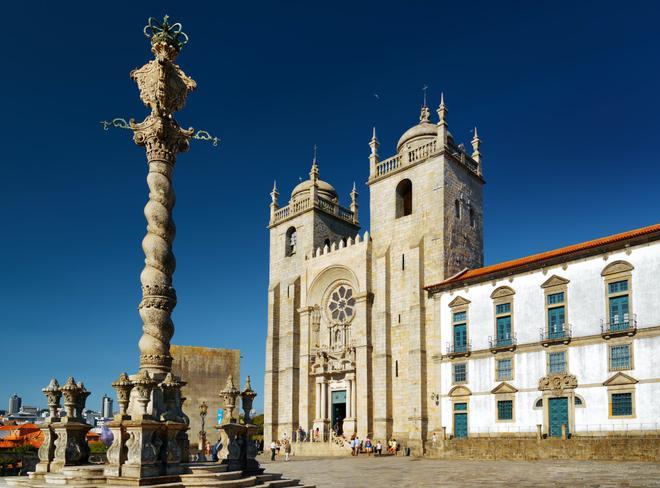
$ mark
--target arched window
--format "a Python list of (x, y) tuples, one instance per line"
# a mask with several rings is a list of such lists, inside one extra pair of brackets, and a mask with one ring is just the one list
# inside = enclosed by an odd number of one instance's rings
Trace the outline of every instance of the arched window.
[(291, 256), (296, 253), (297, 245), (297, 233), (295, 227), (291, 227), (286, 231), (285, 254), (287, 256)]
[(412, 199), (413, 193), (412, 184), (409, 179), (404, 179), (396, 186), (396, 218), (403, 217), (412, 214)]
[(459, 220), (461, 219), (461, 207), (459, 199), (455, 200), (455, 218)]

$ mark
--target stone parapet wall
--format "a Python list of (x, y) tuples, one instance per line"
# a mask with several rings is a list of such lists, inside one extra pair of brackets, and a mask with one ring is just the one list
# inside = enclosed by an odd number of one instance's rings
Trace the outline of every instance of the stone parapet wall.
[(476, 438), (438, 442), (437, 448), (427, 448), (426, 456), (431, 458), (448, 459), (513, 460), (524, 460), (529, 461), (559, 459), (586, 460), (629, 461), (639, 461), (660, 462), (660, 436), (654, 437), (612, 437), (574, 438), (568, 440), (554, 439), (504, 438)]
[[(342, 447), (332, 442), (302, 442), (300, 443), (292, 443), (292, 455), (304, 457), (342, 457), (349, 456), (351, 452), (350, 448), (346, 447)], [(283, 455), (283, 451), (281, 449), (279, 454)]]

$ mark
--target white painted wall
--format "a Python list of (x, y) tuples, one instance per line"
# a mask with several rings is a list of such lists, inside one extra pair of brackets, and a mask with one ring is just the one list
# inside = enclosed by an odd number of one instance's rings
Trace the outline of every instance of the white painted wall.
[[(540, 340), (539, 329), (545, 329), (544, 289), (540, 287), (552, 274), (570, 280), (567, 287), (567, 322), (572, 326), (574, 338), (597, 336), (596, 343), (582, 344), (574, 340), (568, 345), (568, 370), (579, 380), (575, 393), (584, 399), (584, 406), (574, 408), (576, 431), (591, 429), (660, 429), (660, 330), (648, 335), (639, 333), (633, 337), (633, 369), (623, 372), (640, 382), (635, 386), (636, 419), (608, 419), (608, 390), (601, 384), (615, 374), (608, 369), (608, 341), (600, 337), (601, 320), (606, 319), (606, 301), (604, 281), (601, 272), (608, 264), (618, 260), (626, 261), (633, 265), (632, 278), (632, 313), (637, 315), (637, 329), (660, 327), (660, 241), (628, 249), (569, 262), (565, 264), (515, 275), (495, 282), (490, 281), (444, 293), (435, 301), (443, 353), (452, 339), (450, 302), (458, 296), (471, 300), (468, 311), (468, 339), (472, 344), (472, 352), (489, 348), (489, 336), (495, 336), (494, 306), (490, 294), (497, 288), (505, 285), (514, 289), (513, 306), (513, 328), (519, 345), (536, 343)], [(543, 423), (543, 410), (534, 408), (535, 401), (542, 396), (537, 384), (546, 373), (546, 355), (549, 348), (538, 347), (534, 350), (514, 352), (514, 380), (507, 382), (516, 387), (514, 422), (496, 422), (496, 396), (489, 392), (500, 383), (495, 380), (495, 363), (497, 355), (489, 354), (484, 357), (468, 357), (468, 380), (466, 386), (473, 392), (469, 399), (469, 428), (471, 433), (489, 431), (535, 431), (535, 425)], [(449, 433), (453, 431), (450, 391), (452, 386), (452, 362), (444, 358), (440, 366), (441, 418)]]

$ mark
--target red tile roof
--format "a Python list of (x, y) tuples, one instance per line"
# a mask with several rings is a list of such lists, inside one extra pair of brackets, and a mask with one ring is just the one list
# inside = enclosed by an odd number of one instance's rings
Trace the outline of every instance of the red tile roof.
[(437, 284), (426, 286), (425, 289), (433, 293), (444, 289), (453, 288), (457, 285), (464, 285), (475, 282), (482, 281), (499, 274), (509, 275), (529, 268), (533, 269), (557, 259), (565, 260), (585, 254), (593, 254), (603, 247), (611, 245), (624, 245), (625, 241), (634, 240), (638, 238), (660, 238), (660, 223), (650, 226), (581, 243), (496, 264), (476, 269), (466, 269), (455, 275)]

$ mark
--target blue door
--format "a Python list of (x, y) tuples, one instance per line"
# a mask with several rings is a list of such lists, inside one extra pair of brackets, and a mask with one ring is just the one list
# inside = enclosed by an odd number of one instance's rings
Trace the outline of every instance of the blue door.
[(624, 330), (628, 328), (629, 314), (628, 295), (614, 297), (609, 299), (610, 321), (610, 326), (611, 330)]
[(558, 398), (549, 398), (549, 409), (550, 437), (561, 437), (562, 431), (562, 424), (566, 424), (566, 430), (567, 436), (569, 435), (568, 410), (568, 398), (564, 397)]
[(467, 403), (455, 403), (454, 406), (454, 434), (455, 438), (464, 438), (468, 437), (468, 424)]
[(511, 334), (511, 316), (506, 316), (504, 317), (497, 317), (497, 345), (512, 345)]
[(465, 352), (467, 348), (467, 335), (466, 324), (455, 324), (454, 327), (454, 350), (457, 352)]
[(564, 338), (564, 333), (565, 311), (564, 306), (560, 306), (562, 307), (557, 307), (548, 309), (549, 338)]

